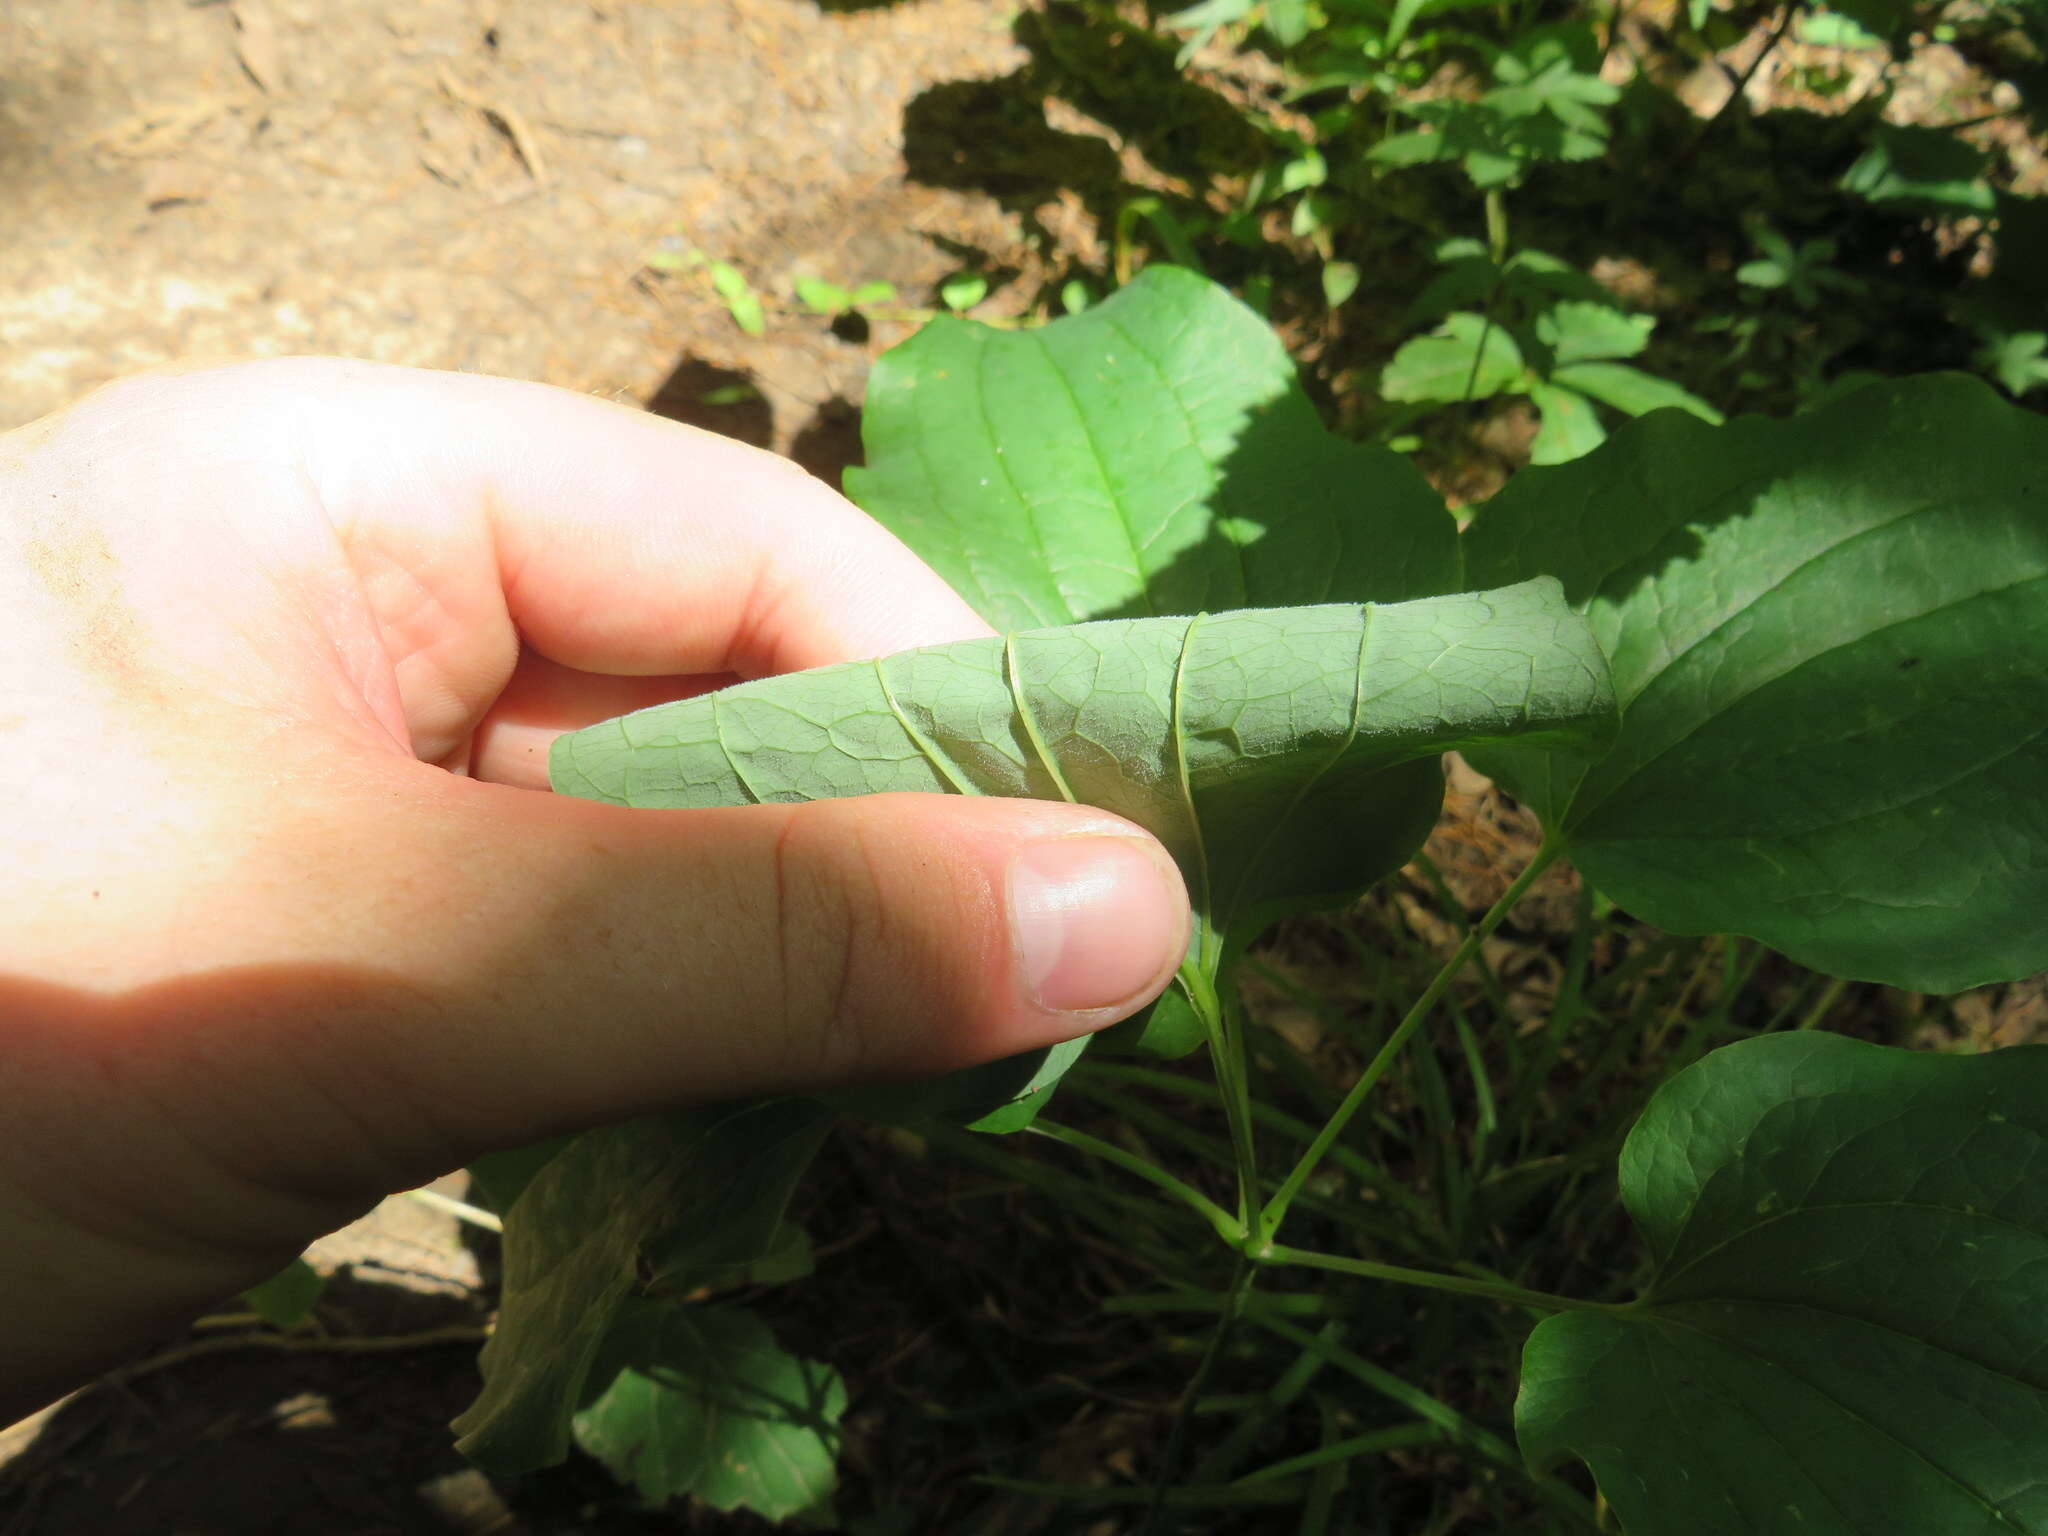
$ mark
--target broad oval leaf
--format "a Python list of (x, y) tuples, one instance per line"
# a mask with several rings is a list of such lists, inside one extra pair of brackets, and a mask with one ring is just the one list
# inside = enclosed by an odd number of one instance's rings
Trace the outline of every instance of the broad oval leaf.
[(1625, 721), (1613, 751), (1582, 777), (1515, 751), (1481, 752), (1478, 762), (1565, 832), (1575, 861), (1606, 894), (1650, 923), (1682, 933), (1747, 933), (1820, 970), (1927, 991), (1952, 991), (2048, 967), (2048, 421), (2007, 404), (1978, 380), (1942, 375), (1870, 386), (1792, 421), (1744, 419), (1717, 428), (1671, 411), (1628, 425), (1583, 459), (1521, 474), (1479, 513), (1466, 541), (1468, 577), (1479, 587), (1551, 572), (1590, 619), (1610, 660)]
[(1964, 1058), (1898, 1050), (1822, 1034), (1770, 1036), (1719, 1050), (1663, 1086), (1624, 1145), (1620, 1185), (1657, 1265), (1646, 1295), (1628, 1307), (1562, 1313), (1541, 1323), (1528, 1342), (1515, 1418), (1524, 1453), (1540, 1471), (1574, 1455), (1588, 1461), (1626, 1531), (1644, 1536), (1866, 1536), (1878, 1532), (2003, 1535), (2048, 1531), (2048, 1317), (2039, 1280), (2048, 1272), (2048, 1048), (2024, 1047)]
[(609, 1385), (574, 1417), (576, 1442), (654, 1505), (688, 1496), (721, 1511), (747, 1509), (775, 1522), (827, 1504), (836, 1486), (840, 1423), (848, 1393), (837, 1371), (783, 1350), (764, 1321), (743, 1307), (635, 1303), (607, 1342), (599, 1374), (611, 1376)]
[(1003, 330), (942, 316), (879, 361), (869, 381), (862, 425), (868, 467), (847, 472), (847, 492), (942, 575), (998, 630), (1030, 629), (1086, 620), (1330, 602), (1387, 602), (1440, 593), (1455, 586), (1455, 527), (1442, 502), (1407, 461), (1381, 448), (1344, 442), (1324, 430), (1271, 326), (1217, 285), (1181, 268), (1155, 266), (1087, 311), (1032, 330)]
[(1603, 663), (1586, 624), (1565, 609), (1557, 583), (1544, 579), (1497, 591), (1387, 605), (1336, 605), (1086, 624), (940, 646), (778, 677), (643, 711), (560, 737), (550, 759), (554, 786), (564, 793), (630, 806), (703, 807), (894, 791), (947, 792), (1076, 801), (1115, 811), (1153, 832), (1180, 862), (1198, 915), (1214, 933), (1249, 937), (1280, 914), (1346, 899), (1401, 864), (1432, 825), (1441, 784), (1434, 759), (1445, 750), (1516, 737), (1570, 749), (1602, 734), (1612, 705)]

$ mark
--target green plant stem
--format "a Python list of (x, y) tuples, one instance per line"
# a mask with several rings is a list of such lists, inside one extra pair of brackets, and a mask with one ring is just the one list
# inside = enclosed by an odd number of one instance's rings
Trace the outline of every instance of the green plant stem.
[(1800, 1031), (1811, 1030), (1821, 1025), (1844, 993), (1849, 983), (1846, 978), (1837, 977), (1830, 981), (1796, 1027)]
[(1682, 165), (1689, 161), (1719, 122), (1740, 103), (1749, 84), (1764, 62), (1777, 48), (1789, 31), (1800, 9), (1799, 5), (1787, 3), (1779, 21), (1762, 48), (1744, 71), (1735, 80), (1730, 95), (1716, 111), (1702, 122), (1685, 145), (1680, 148), (1672, 163)]
[(1362, 1433), (1334, 1442), (1315, 1451), (1291, 1457), (1235, 1479), (1231, 1486), (1245, 1488), (1289, 1477), (1330, 1464), (1345, 1462), (1364, 1456), (1441, 1441), (1445, 1436), (1439, 1426), (1420, 1420), (1413, 1423)]
[(1039, 1119), (1028, 1128), (1031, 1133), (1044, 1136), (1099, 1158), (1151, 1183), (1200, 1214), (1211, 1223), (1225, 1242), (1237, 1247), (1243, 1245), (1247, 1229), (1242, 1222), (1173, 1174), (1122, 1148), (1078, 1130)]
[(1206, 923), (1194, 957), (1181, 970), (1181, 980), (1192, 1007), (1203, 1023), (1236, 1161), (1238, 1189), (1238, 1226), (1242, 1235), (1258, 1230), (1262, 1190), (1258, 1174), (1242, 1006), (1233, 987), (1220, 994), (1213, 980), (1221, 960), (1212, 951)]
[(1581, 1310), (1617, 1310), (1612, 1304), (1591, 1302), (1534, 1291), (1507, 1282), (1426, 1271), (1345, 1256), (1291, 1248), (1283, 1245), (1269, 1245), (1261, 1257), (1262, 1262), (1315, 1268), (1411, 1286), (1478, 1297), (1546, 1312)]
[[(1085, 1092), (1091, 1079), (1149, 1088), (1209, 1103), (1223, 1102), (1213, 1084), (1159, 1070), (1117, 1062), (1096, 1062), (1089, 1056), (1078, 1063), (1071, 1080)], [(1395, 1205), (1418, 1230), (1429, 1231), (1436, 1217), (1425, 1202), (1391, 1176), (1385, 1169), (1345, 1147), (1332, 1147), (1327, 1156), (1362, 1184)], [(1252, 1104), (1253, 1123), (1272, 1129), (1306, 1147), (1318, 1134), (1314, 1126), (1267, 1103)]]
[[(1471, 1449), (1517, 1479), (1529, 1478), (1523, 1457), (1501, 1437), (1485, 1429), (1420, 1388), (1360, 1356), (1296, 1326), (1274, 1313), (1263, 1298), (1251, 1297), (1244, 1306), (1244, 1316), (1255, 1325), (1303, 1349), (1320, 1353), (1331, 1365), (1428, 1422), (1439, 1426), (1448, 1440)], [(1526, 1484), (1538, 1497), (1585, 1529), (1595, 1529), (1593, 1510), (1586, 1500), (1551, 1477), (1537, 1477)]]
[(1360, 1108), (1401, 1049), (1426, 1020), (1445, 991), (1535, 881), (1563, 852), (1563, 840), (1548, 835), (1534, 858), (1465, 937), (1385, 1042), (1265, 1207), (1252, 1233), (1260, 1249), (1269, 1246), (1292, 1202)]
[(1495, 312), (1505, 285), (1505, 265), (1508, 253), (1508, 234), (1504, 195), (1498, 187), (1485, 192), (1484, 200), (1488, 253), (1497, 273), (1482, 310), (1483, 326), (1459, 404), (1470, 407), (1485, 355), (1485, 348), (1495, 327)]
[(1508, 255), (1509, 238), (1504, 196), (1500, 188), (1492, 188), (1484, 194), (1484, 208), (1489, 256), (1497, 268), (1505, 265)]

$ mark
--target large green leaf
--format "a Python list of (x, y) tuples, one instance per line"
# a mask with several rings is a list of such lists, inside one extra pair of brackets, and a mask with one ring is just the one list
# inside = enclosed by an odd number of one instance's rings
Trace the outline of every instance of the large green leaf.
[(1382, 449), (1340, 441), (1323, 430), (1272, 328), (1221, 288), (1181, 268), (1153, 267), (1103, 303), (1039, 329), (1006, 331), (943, 316), (880, 360), (868, 384), (863, 426), (868, 468), (847, 472), (849, 494), (928, 562), (998, 630), (1030, 629), (1084, 620), (1330, 602), (1387, 602), (1448, 591), (1454, 583), (1454, 526), (1442, 503), (1405, 460)]
[(481, 1355), (484, 1390), (455, 1422), (461, 1451), (493, 1474), (507, 1475), (558, 1462), (566, 1452), (572, 1414), (588, 1390), (600, 1347), (634, 1294), (647, 1286), (674, 1294), (742, 1271), (774, 1246), (788, 1194), (823, 1140), (830, 1112), (806, 1100), (775, 1100), (646, 1118), (582, 1134), (540, 1167), (504, 1216), (504, 1256), (499, 1321)]
[(1504, 590), (1388, 605), (1334, 605), (1088, 624), (950, 644), (774, 678), (643, 711), (558, 738), (550, 762), (556, 788), (582, 797), (641, 807), (704, 807), (895, 791), (949, 792), (1077, 801), (1118, 812), (1155, 834), (1180, 862), (1198, 915), (1212, 932), (1248, 938), (1281, 913), (1345, 899), (1400, 865), (1433, 822), (1440, 785), (1435, 758), (1451, 748), (1516, 737), (1569, 747), (1601, 733), (1611, 704), (1603, 666), (1587, 626), (1564, 608), (1557, 583), (1541, 579)]
[[(953, 584), (998, 629), (1253, 606), (1394, 601), (1446, 592), (1456, 583), (1454, 521), (1407, 461), (1380, 448), (1342, 442), (1323, 431), (1281, 344), (1263, 319), (1198, 273), (1156, 265), (1100, 305), (1027, 333), (940, 319), (882, 358), (869, 382), (863, 429), (869, 468), (848, 472), (848, 492)], [(1101, 1043), (1157, 1056), (1183, 1053), (1201, 1038), (1183, 1001), (1170, 997)], [(1003, 1104), (1004, 1084), (1029, 1082), (1041, 1064), (1038, 1058), (988, 1069), (951, 1095), (956, 1116)], [(891, 1117), (925, 1117), (939, 1098), (896, 1091), (857, 1107), (893, 1106)]]
[(1654, 1256), (1655, 1275), (1642, 1299), (1626, 1307), (1568, 1312), (1543, 1321), (1527, 1343), (1516, 1420), (1525, 1455), (1541, 1470), (1574, 1455), (1588, 1462), (1629, 1536), (1966, 1536), (2048, 1531), (2048, 1120), (2048, 1048), (2028, 1047), (1963, 1058), (1894, 1050), (1824, 1034), (1770, 1036), (1720, 1050), (1664, 1085), (1629, 1138), (1621, 1159), (1622, 1193)]
[(605, 1391), (574, 1417), (575, 1441), (654, 1505), (689, 1496), (724, 1512), (744, 1507), (774, 1521), (823, 1505), (835, 1489), (839, 1423), (848, 1401), (844, 1383), (830, 1367), (793, 1356), (779, 1347), (766, 1324), (744, 1308), (636, 1303), (627, 1310), (605, 1348), (600, 1370), (617, 1369)]
[(1480, 752), (1478, 761), (1566, 833), (1575, 861), (1603, 891), (1647, 921), (1674, 931), (1748, 933), (1821, 970), (1938, 992), (2024, 975), (2048, 966), (2048, 580), (2048, 425), (1970, 378), (1942, 376), (1873, 385), (1788, 422), (1743, 419), (1717, 428), (1672, 411), (1629, 424), (1581, 460), (1522, 473), (1477, 515), (1466, 545), (1468, 579), (1482, 588), (1551, 572), (1590, 619), (1610, 662), (1625, 721), (1613, 751), (1583, 776), (1514, 750)]

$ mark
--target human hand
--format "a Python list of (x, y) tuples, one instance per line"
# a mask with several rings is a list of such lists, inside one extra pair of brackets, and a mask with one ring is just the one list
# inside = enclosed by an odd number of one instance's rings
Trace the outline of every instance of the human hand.
[(1166, 853), (1129, 823), (1084, 807), (913, 794), (711, 811), (635, 811), (546, 795), (546, 748), (556, 733), (713, 684), (987, 633), (977, 617), (901, 545), (818, 482), (769, 454), (540, 385), (306, 358), (137, 378), (0, 440), (0, 596), (10, 627), (0, 666), (0, 792), (6, 795), (10, 878), (0, 893), (0, 1424), (52, 1398), (142, 1339), (271, 1274), (313, 1237), (479, 1153), (670, 1106), (956, 1069), (1084, 1033), (1129, 1014), (1164, 987), (1187, 945), (1186, 894)]

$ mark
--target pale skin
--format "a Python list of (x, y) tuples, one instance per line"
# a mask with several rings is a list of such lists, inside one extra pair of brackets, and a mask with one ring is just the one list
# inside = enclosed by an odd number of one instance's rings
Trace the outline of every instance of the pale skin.
[(1104, 1027), (1162, 990), (1188, 943), (1186, 893), (1164, 850), (1131, 824), (1083, 807), (923, 794), (698, 811), (627, 810), (547, 794), (546, 747), (558, 732), (715, 684), (988, 633), (981, 621), (905, 548), (822, 484), (769, 455), (643, 414), (538, 386), (315, 358), (143, 375), (0, 440), (0, 809), (9, 878), (0, 887), (0, 1424), (36, 1409), (180, 1321), (271, 1274), (313, 1237), (481, 1152), (667, 1107), (950, 1070)]

